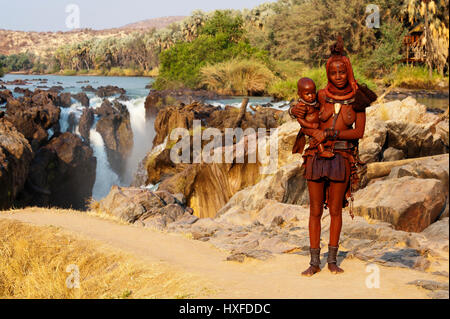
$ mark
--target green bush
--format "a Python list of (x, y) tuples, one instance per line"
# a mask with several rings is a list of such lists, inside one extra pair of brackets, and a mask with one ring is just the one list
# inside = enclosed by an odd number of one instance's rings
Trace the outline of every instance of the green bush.
[(449, 82), (448, 77), (440, 75), (437, 71), (433, 71), (432, 77), (430, 80), (427, 66), (397, 66), (389, 75), (384, 78), (384, 84), (389, 86), (391, 85), (395, 87), (402, 87), (412, 89), (436, 89), (439, 82), (443, 82), (448, 88)]
[(401, 23), (391, 20), (390, 22), (386, 23), (381, 26), (381, 36), (380, 43), (368, 59), (365, 64), (367, 66), (365, 73), (372, 77), (379, 77), (391, 72), (393, 67), (401, 61), (403, 57), (401, 51), (403, 43), (403, 39), (406, 33), (406, 30)]
[(0, 65), (0, 77), (3, 77), (4, 76), (4, 72), (2, 67)]
[(242, 59), (254, 59), (270, 65), (268, 53), (264, 51), (251, 46), (243, 36), (242, 21), (240, 17), (234, 17), (230, 11), (216, 11), (215, 15), (207, 21), (200, 31), (200, 36), (191, 42), (179, 42), (169, 49), (160, 53), (160, 65), (159, 76), (155, 82), (154, 89), (166, 89), (168, 83), (183, 83), (184, 86), (191, 88), (196, 88), (200, 86), (200, 72), (201, 68), (209, 64), (214, 64), (237, 58)]

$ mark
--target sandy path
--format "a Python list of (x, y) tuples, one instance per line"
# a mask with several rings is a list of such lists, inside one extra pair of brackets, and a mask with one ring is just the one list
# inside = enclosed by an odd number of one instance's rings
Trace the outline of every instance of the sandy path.
[(164, 233), (129, 225), (125, 225), (79, 213), (54, 213), (50, 211), (33, 209), (33, 211), (19, 211), (11, 213), (0, 213), (0, 218), (12, 219), (36, 225), (52, 225), (77, 234), (91, 240), (95, 240), (134, 255), (143, 261), (168, 263), (172, 267), (176, 267), (181, 272), (188, 272), (199, 275), (211, 282), (219, 291), (213, 298), (428, 298), (428, 291), (405, 283), (417, 279), (426, 279), (442, 281), (442, 277), (407, 269), (380, 266), (380, 288), (367, 288), (365, 283), (368, 275), (365, 262), (355, 259), (344, 260), (341, 265), (347, 272), (340, 275), (331, 275), (326, 268), (312, 278), (301, 277), (299, 272), (308, 266), (309, 257), (294, 255), (279, 255), (268, 261), (251, 260), (244, 263), (229, 262), (225, 261), (228, 254), (207, 243), (189, 239), (182, 235)]

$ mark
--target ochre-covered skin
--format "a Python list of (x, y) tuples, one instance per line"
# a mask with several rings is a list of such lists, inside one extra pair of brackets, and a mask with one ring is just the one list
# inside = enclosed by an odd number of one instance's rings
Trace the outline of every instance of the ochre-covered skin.
[[(363, 137), (365, 129), (366, 119), (365, 109), (377, 96), (365, 87), (361, 88), (354, 78), (353, 71), (349, 59), (342, 55), (343, 48), (332, 48), (332, 55), (328, 61), (327, 68), (328, 86), (318, 92), (318, 101), (320, 105), (320, 122), (318, 128), (302, 128), (303, 133), (311, 137), (309, 146), (303, 156), (305, 160), (306, 173), (310, 198), (310, 214), (309, 223), (310, 247), (315, 249), (320, 248), (321, 218), (323, 213), (324, 205), (328, 207), (331, 219), (330, 230), (329, 246), (338, 247), (342, 223), (342, 211), (351, 195), (350, 188), (350, 183), (355, 176), (355, 168), (358, 161), (356, 148), (340, 150), (332, 149), (335, 141), (348, 141), (357, 146), (357, 140)], [(326, 163), (330, 173), (336, 170), (342, 170), (323, 177), (313, 177), (316, 175), (315, 168), (325, 162), (317, 162), (313, 165), (319, 151), (313, 146), (322, 143), (340, 157), (344, 159), (339, 162), (337, 158)], [(306, 106), (297, 105), (290, 110), (294, 117), (304, 118), (307, 111)], [(320, 266), (312, 265), (301, 274), (310, 276), (320, 271)], [(340, 273), (344, 271), (335, 263), (328, 263), (329, 270), (334, 273)], [(342, 101), (341, 108), (333, 129), (333, 122), (335, 110), (335, 104)], [(345, 176), (342, 180), (334, 180), (327, 177), (340, 175)], [(334, 164), (343, 162), (343, 165)]]

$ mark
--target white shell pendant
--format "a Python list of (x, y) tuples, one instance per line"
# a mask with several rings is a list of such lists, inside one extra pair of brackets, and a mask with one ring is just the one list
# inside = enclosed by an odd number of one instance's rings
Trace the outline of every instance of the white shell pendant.
[(339, 103), (335, 103), (334, 106), (334, 108), (335, 114), (339, 114), (340, 110), (341, 110), (341, 106), (343, 106)]

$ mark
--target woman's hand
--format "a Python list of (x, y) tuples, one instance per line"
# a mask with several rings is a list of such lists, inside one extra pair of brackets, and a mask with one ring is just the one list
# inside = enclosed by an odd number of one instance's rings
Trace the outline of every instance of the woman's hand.
[(318, 144), (322, 143), (327, 137), (327, 135), (325, 131), (319, 130), (314, 130), (312, 133), (312, 137), (316, 142)]

